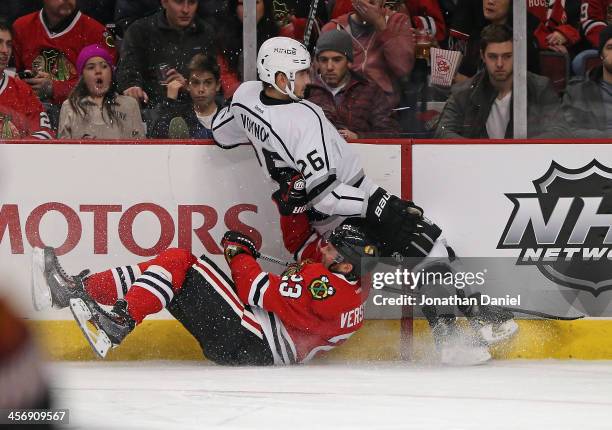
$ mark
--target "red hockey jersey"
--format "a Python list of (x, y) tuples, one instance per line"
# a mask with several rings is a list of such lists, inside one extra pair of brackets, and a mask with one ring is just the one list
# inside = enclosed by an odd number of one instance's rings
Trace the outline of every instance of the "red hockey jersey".
[(31, 136), (40, 139), (51, 139), (53, 135), (49, 119), (41, 103), (32, 90), (29, 85), (19, 79), (5, 73), (0, 76), (0, 138), (5, 139), (17, 139)]
[(577, 29), (568, 23), (568, 19), (565, 6), (565, 0), (541, 0), (528, 3), (528, 13), (538, 18), (540, 23), (533, 33), (538, 43), (539, 49), (547, 49), (549, 45), (546, 39), (548, 35), (552, 34), (553, 32), (557, 31), (564, 35), (567, 40), (566, 46), (571, 46), (577, 43), (580, 39), (580, 35)]
[[(302, 214), (296, 216), (282, 217), (281, 222), (285, 239), (300, 248), (301, 262), (290, 267), (280, 276), (264, 272), (254, 258), (245, 254), (239, 255), (232, 260), (230, 266), (238, 295), (243, 302), (249, 304), (269, 343), (274, 357), (275, 364), (306, 363), (319, 352), (330, 350), (342, 343), (362, 326), (364, 315), (364, 304), (368, 294), (363, 292), (358, 282), (348, 280), (340, 274), (330, 272), (323, 264), (311, 262), (320, 260), (319, 246), (321, 238), (310, 229), (306, 216)], [(292, 219), (298, 220), (295, 224)]]
[(21, 17), (13, 24), (14, 38), (13, 43), (16, 67), (18, 71), (26, 70), (39, 71), (49, 73), (53, 82), (53, 104), (60, 104), (65, 100), (78, 81), (76, 66), (76, 60), (82, 48), (92, 44), (99, 44), (108, 48), (110, 53), (115, 57), (114, 43), (111, 36), (105, 32), (104, 26), (93, 19), (79, 12), (65, 30), (55, 34), (50, 31), (44, 23), (41, 10)]
[(581, 16), (580, 21), (582, 32), (591, 45), (597, 49), (599, 45), (599, 36), (603, 28), (612, 23), (612, 0), (581, 0)]

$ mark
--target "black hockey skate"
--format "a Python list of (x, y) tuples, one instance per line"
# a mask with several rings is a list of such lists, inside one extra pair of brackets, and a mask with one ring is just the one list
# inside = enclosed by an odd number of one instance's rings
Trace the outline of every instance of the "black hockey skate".
[(94, 301), (87, 297), (70, 299), (70, 308), (79, 326), (92, 348), (99, 358), (104, 358), (107, 354), (110, 348), (118, 346), (121, 342), (134, 328), (136, 324), (127, 311), (127, 302), (121, 299), (117, 301), (113, 308), (110, 312), (103, 309)]
[(32, 252), (32, 275), (31, 284), (33, 305), (36, 310), (41, 311), (52, 307), (57, 309), (61, 309), (67, 307), (71, 298), (83, 297), (85, 295), (83, 281), (89, 272), (89, 270), (82, 271), (79, 275), (73, 276), (67, 275), (61, 266), (55, 253), (55, 250), (51, 247), (45, 247), (44, 249), (38, 248), (34, 248)]
[(489, 345), (494, 345), (512, 338), (518, 331), (518, 324), (514, 321), (514, 317), (513, 313), (497, 306), (485, 305), (480, 305), (472, 309), (467, 316), (473, 329), (476, 330), (483, 340)]
[(464, 366), (481, 364), (491, 359), (491, 356), (486, 345), (479, 340), (467, 335), (458, 324), (455, 316), (440, 316), (431, 329), (435, 345), (440, 357), (440, 363), (447, 365)]

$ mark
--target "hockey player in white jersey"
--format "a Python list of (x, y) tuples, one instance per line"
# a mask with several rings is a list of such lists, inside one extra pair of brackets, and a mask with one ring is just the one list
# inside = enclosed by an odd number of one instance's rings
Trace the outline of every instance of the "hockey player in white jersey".
[[(294, 171), (299, 171), (305, 183), (308, 214), (313, 227), (322, 235), (330, 231), (348, 217), (365, 218), (375, 239), (381, 243), (382, 256), (401, 255), (407, 257), (448, 257), (440, 228), (423, 217), (423, 210), (411, 202), (388, 193), (370, 180), (364, 173), (358, 156), (327, 119), (321, 108), (302, 98), (309, 81), (310, 55), (302, 44), (290, 38), (276, 37), (263, 42), (257, 57), (257, 68), (260, 81), (245, 82), (236, 91), (231, 102), (218, 112), (213, 121), (213, 137), (218, 146), (227, 149), (243, 144), (252, 144), (261, 167), (283, 187), (295, 182)], [(487, 331), (497, 334), (496, 342), (515, 334), (517, 327), (511, 315), (497, 315), (485, 322)]]
[(305, 180), (311, 212), (317, 215), (313, 220), (314, 228), (323, 233), (331, 230), (347, 217), (367, 218), (370, 223), (381, 225), (381, 231), (395, 230), (395, 236), (405, 239), (414, 229), (416, 220), (421, 219), (422, 211), (411, 203), (387, 194), (369, 179), (364, 173), (358, 156), (326, 118), (321, 108), (302, 98), (309, 79), (310, 55), (302, 44), (290, 38), (278, 37), (267, 40), (261, 47), (257, 60), (257, 69), (261, 81), (244, 82), (236, 91), (230, 104), (219, 111), (213, 121), (213, 135), (216, 143), (223, 148), (232, 148), (239, 144), (252, 144), (255, 149), (259, 162), (272, 178), (280, 182), (279, 176), (287, 167), (299, 171)]

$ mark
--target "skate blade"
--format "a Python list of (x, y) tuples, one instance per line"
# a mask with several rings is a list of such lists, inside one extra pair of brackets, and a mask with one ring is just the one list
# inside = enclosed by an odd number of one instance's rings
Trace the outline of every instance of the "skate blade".
[(482, 339), (490, 345), (494, 345), (509, 339), (513, 337), (518, 331), (518, 324), (513, 320), (508, 320), (503, 323), (497, 326), (493, 324), (488, 324), (484, 326), (479, 330), (479, 334), (481, 335)]
[(52, 307), (52, 300), (50, 288), (47, 283), (44, 271), (45, 267), (45, 263), (44, 250), (40, 248), (35, 247), (32, 251), (31, 282), (31, 290), (33, 307), (37, 311), (42, 311)]
[[(79, 298), (72, 298), (70, 301), (70, 309), (83, 334), (98, 357), (104, 359), (111, 347), (113, 346), (106, 333), (101, 330), (93, 331), (88, 324), (92, 317), (92, 313), (83, 300)], [(91, 323), (96, 328), (95, 324)]]

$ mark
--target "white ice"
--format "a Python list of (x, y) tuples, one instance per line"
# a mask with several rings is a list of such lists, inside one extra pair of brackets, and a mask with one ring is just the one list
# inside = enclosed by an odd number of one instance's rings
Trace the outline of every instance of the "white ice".
[(56, 408), (70, 408), (70, 428), (89, 429), (292, 429), (396, 429), (443, 430), (559, 429), (584, 430), (612, 428), (612, 362), (552, 361), (499, 361), (476, 367), (442, 367), (417, 365), (408, 363), (360, 364), (320, 364), (282, 368), (228, 368), (201, 362), (138, 362), (122, 363), (102, 362), (56, 363), (47, 366)]

